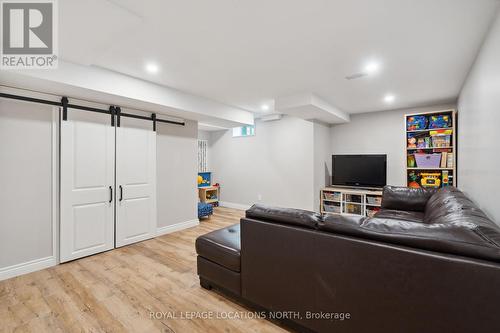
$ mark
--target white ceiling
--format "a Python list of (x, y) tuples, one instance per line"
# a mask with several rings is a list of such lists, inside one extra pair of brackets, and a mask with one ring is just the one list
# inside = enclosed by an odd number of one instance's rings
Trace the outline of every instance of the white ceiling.
[[(151, 0), (147, 1), (127, 0), (60, 0), (59, 50), (62, 58), (75, 63), (98, 66), (202, 96), (233, 106), (258, 112), (262, 103), (273, 105), (275, 98), (306, 93), (314, 94), (342, 111), (356, 113), (425, 105), (455, 100), (499, 4), (497, 0), (209, 0)], [(361, 71), (366, 62), (376, 60), (383, 65), (379, 74), (347, 81), (346, 76)], [(146, 73), (143, 68), (148, 61), (155, 61), (161, 69), (156, 75)], [(383, 104), (382, 97), (389, 92), (396, 95), (396, 101), (390, 105)]]

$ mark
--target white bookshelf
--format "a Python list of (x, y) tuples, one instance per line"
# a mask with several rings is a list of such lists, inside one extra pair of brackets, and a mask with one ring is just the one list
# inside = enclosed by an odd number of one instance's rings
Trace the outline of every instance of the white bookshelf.
[(382, 191), (373, 189), (365, 189), (345, 187), (326, 187), (320, 191), (320, 212), (323, 214), (352, 215), (359, 216), (370, 216), (380, 209), (382, 198)]

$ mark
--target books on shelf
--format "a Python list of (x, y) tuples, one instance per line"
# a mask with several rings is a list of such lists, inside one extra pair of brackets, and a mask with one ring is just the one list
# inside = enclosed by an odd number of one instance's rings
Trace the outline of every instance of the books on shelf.
[(454, 166), (454, 162), (453, 153), (451, 152), (442, 152), (441, 167), (444, 168), (453, 168)]
[(447, 154), (449, 153), (445, 152), (442, 152), (441, 155), (441, 160), (440, 167), (442, 168), (446, 168), (447, 164)]
[(447, 153), (447, 162), (446, 164), (448, 168), (453, 168), (454, 166), (454, 160), (453, 153)]

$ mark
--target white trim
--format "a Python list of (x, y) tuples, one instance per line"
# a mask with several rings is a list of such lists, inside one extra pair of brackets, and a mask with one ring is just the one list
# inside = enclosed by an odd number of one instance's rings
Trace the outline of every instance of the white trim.
[(186, 229), (189, 228), (197, 226), (200, 223), (198, 219), (193, 219), (195, 220), (191, 220), (175, 224), (157, 228), (156, 236), (159, 236)]
[(220, 200), (219, 205), (223, 207), (236, 209), (243, 210), (248, 210), (252, 205), (243, 204), (221, 201)]
[(0, 269), (0, 281), (21, 275), (26, 274), (47, 268), (57, 265), (57, 261), (55, 257), (51, 255), (51, 257), (42, 258), (19, 264), (14, 265)]
[[(0, 91), (4, 93), (23, 96), (26, 97), (30, 97), (34, 98), (43, 99), (55, 102), (59, 102), (61, 101), (61, 97), (55, 95), (26, 89), (8, 86), (0, 84)], [(22, 102), (31, 104), (31, 102), (23, 101)], [(16, 100), (20, 102), (22, 101), (20, 100)]]
[(59, 256), (59, 220), (60, 222), (59, 213), (60, 213), (59, 206), (60, 191), (59, 182), (59, 158), (60, 154), (59, 147), (59, 124), (60, 112), (59, 107), (54, 107), (52, 113), (52, 184), (52, 255), (57, 265), (60, 261)]

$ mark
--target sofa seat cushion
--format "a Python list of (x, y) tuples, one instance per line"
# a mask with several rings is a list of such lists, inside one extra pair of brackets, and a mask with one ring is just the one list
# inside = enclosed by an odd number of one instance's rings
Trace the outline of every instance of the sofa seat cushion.
[(251, 208), (246, 211), (246, 217), (249, 218), (271, 222), (276, 222), (282, 224), (294, 225), (311, 229), (316, 229), (318, 222), (322, 219), (321, 215), (314, 212), (299, 209), (287, 208), (274, 207), (261, 204), (254, 204)]
[[(399, 245), (420, 249), (464, 256), (474, 258), (500, 262), (500, 246), (477, 230), (477, 225), (464, 219), (453, 222), (428, 224), (424, 223), (376, 217), (369, 218), (336, 216), (331, 215), (325, 218), (323, 222), (319, 224), (319, 229), (330, 232)], [(492, 227), (489, 233), (500, 234), (500, 227)]]
[(422, 212), (410, 211), (406, 211), (386, 209), (381, 210), (375, 214), (375, 217), (385, 219), (395, 219), (413, 222), (423, 223), (424, 219), (424, 213)]
[(240, 252), (241, 248), (240, 241), (240, 224), (238, 223), (222, 229), (217, 230), (201, 236), (196, 239), (196, 251), (198, 255), (204, 258), (235, 272), (240, 272)]

